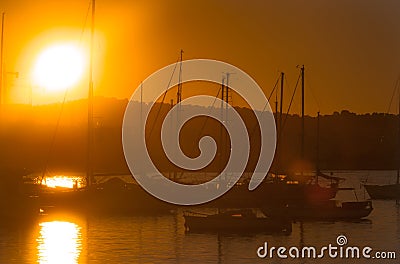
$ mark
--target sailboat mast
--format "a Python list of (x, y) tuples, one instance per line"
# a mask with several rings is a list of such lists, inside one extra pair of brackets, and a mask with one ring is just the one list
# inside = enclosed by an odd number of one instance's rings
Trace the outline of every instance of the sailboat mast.
[(278, 104), (278, 92), (276, 92), (275, 105), (275, 118), (277, 121), (277, 129), (279, 129), (279, 119)]
[[(218, 147), (219, 151), (220, 159), (220, 168), (222, 172), (223, 162), (223, 154), (225, 153), (224, 150), (226, 148), (222, 147), (225, 146), (223, 135), (223, 123), (221, 123), (220, 126), (220, 147)], [(224, 103), (223, 105), (224, 99), (225, 81), (225, 77), (222, 77), (221, 88), (221, 121), (224, 122)]]
[(398, 164), (397, 173), (396, 184), (400, 184), (400, 77), (399, 77), (396, 84), (397, 85), (398, 97), (399, 100), (398, 105), (398, 149), (398, 161), (397, 159)]
[(283, 124), (283, 117), (282, 119), (283, 111), (283, 102), (284, 86), (284, 72), (281, 72), (281, 78), (280, 101), (280, 105), (279, 122), (279, 134), (280, 136)]
[(93, 142), (94, 144), (93, 136), (94, 138), (93, 131), (93, 74), (93, 55), (94, 39), (95, 17), (95, 0), (92, 0), (92, 6), (91, 27), (90, 50), (90, 55), (89, 78), (88, 101), (88, 133), (87, 137), (88, 141), (87, 156), (87, 182), (88, 186), (92, 185), (93, 181)]
[[(304, 147), (305, 141), (305, 125), (304, 106), (305, 89), (304, 74), (304, 64), (301, 68), (301, 83), (302, 87), (301, 96), (301, 156), (302, 164), (304, 161)], [(303, 167), (301, 173), (303, 174)]]
[(180, 55), (180, 66), (178, 80), (177, 98), (177, 104), (179, 108), (182, 98), (182, 68), (183, 52), (184, 52), (181, 48)]
[[(281, 72), (280, 83), (280, 102), (279, 113), (278, 110), (278, 98), (276, 98), (276, 110), (277, 130), (277, 141), (275, 155), (276, 165), (276, 169), (278, 173), (280, 170), (280, 151), (281, 147), (280, 146), (281, 142), (281, 138), (283, 126), (283, 117), (282, 119), (283, 113), (283, 100), (284, 80), (284, 72)], [(278, 94), (278, 92), (275, 93)]]
[(320, 113), (318, 110), (317, 117), (317, 139), (316, 156), (316, 182), (318, 183), (319, 174), (320, 168), (319, 159), (320, 153)]
[(225, 119), (226, 125), (228, 121), (228, 114), (229, 106), (228, 108), (229, 100), (229, 82), (230, 74), (232, 73), (227, 72), (226, 75), (226, 84), (225, 88), (226, 96), (226, 109), (225, 107), (226, 111)]
[(2, 16), (2, 22), (1, 31), (0, 56), (0, 108), (1, 106), (2, 100), (3, 82), (3, 55), (4, 37), (4, 26), (5, 18), (5, 14), (3, 11)]
[(182, 48), (180, 51), (180, 55), (179, 74), (178, 79), (177, 96), (177, 100), (176, 104), (177, 108), (177, 112), (176, 119), (177, 123), (175, 124), (179, 124), (180, 120), (181, 109), (182, 93), (182, 70), (183, 52), (184, 52)]

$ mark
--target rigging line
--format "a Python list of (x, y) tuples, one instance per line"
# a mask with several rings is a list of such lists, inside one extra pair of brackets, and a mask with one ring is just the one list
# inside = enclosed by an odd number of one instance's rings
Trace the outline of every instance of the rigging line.
[(79, 41), (81, 45), (82, 41), (84, 32), (85, 31), (88, 19), (91, 5), (92, 5), (92, 0), (90, 0), (89, 3), (85, 18), (81, 32)]
[(400, 80), (400, 76), (396, 81), (394, 87), (390, 101), (386, 114), (389, 114), (391, 106), (392, 105), (395, 94)]
[[(280, 72), (278, 72), (278, 73), (275, 84), (261, 112), (260, 117), (262, 116), (265, 110), (269, 104), (269, 102), (275, 91), (279, 82), (280, 78)], [(257, 122), (253, 127), (252, 131), (250, 132), (248, 136), (249, 136), (249, 140), (250, 146), (251, 148), (251, 143), (254, 141), (254, 137), (253, 136), (255, 132), (257, 127)], [(257, 120), (257, 117), (256, 118)]]
[(51, 143), (49, 147), (47, 155), (45, 164), (43, 170), (40, 182), (44, 179), (46, 172), (48, 168), (48, 164), (50, 161), (51, 153), (54, 147), (56, 139), (57, 131), (58, 133), (59, 126), (64, 108), (65, 104), (65, 103), (69, 89), (66, 89), (64, 95), (59, 114), (57, 120)]
[(290, 109), (294, 99), (299, 82), (301, 75), (301, 73), (300, 73), (295, 86), (290, 102), (289, 107), (288, 105), (288, 109), (286, 113), (285, 118), (283, 122), (282, 128), (280, 133), (280, 135), (285, 126)]
[(163, 104), (167, 93), (168, 91), (173, 77), (179, 61), (180, 59), (179, 57), (177, 61), (178, 62), (176, 62), (172, 73), (166, 89), (163, 95), (162, 102), (161, 100), (160, 106), (158, 110), (155, 118), (153, 123), (149, 134), (149, 139), (151, 136), (153, 131), (158, 118)]
[[(277, 108), (278, 106), (278, 92), (279, 94), (278, 89), (276, 89), (275, 96), (275, 102)], [(277, 111), (278, 112), (276, 108), (276, 113), (277, 114), (278, 114)]]
[[(286, 85), (290, 87), (290, 85), (288, 79), (286, 78), (286, 74), (284, 77), (286, 82), (288, 85)], [(297, 80), (296, 87), (297, 85), (297, 84), (299, 80)]]
[(212, 110), (219, 95), (221, 90), (221, 88), (219, 88), (219, 89), (216, 96), (215, 97), (213, 102), (209, 110), (209, 114), (208, 115), (203, 123), (203, 125), (201, 129), (200, 130), (198, 138), (199, 137), (201, 136), (204, 129), (208, 120), (210, 117), (211, 110)]
[[(299, 74), (299, 78), (297, 80), (293, 95), (292, 95), (289, 107), (286, 114), (285, 113), (285, 118), (283, 122), (282, 123), (281, 129), (278, 133), (278, 141), (280, 140), (282, 133), (282, 132), (284, 129), (286, 119), (290, 110), (291, 105), (294, 97), (294, 95), (296, 91), (300, 76)], [(289, 82), (287, 78), (286, 79), (286, 75), (284, 75), (285, 80), (288, 85), (289, 83)]]
[[(280, 73), (278, 73), (278, 76), (275, 84), (272, 91), (271, 92), (261, 112), (261, 116), (263, 114), (267, 106), (268, 105), (271, 98), (274, 93), (277, 86), (279, 82), (280, 78)], [(249, 137), (251, 138), (253, 134), (254, 134), (257, 127), (257, 125), (256, 123), (253, 127), (252, 131), (250, 132)]]
[[(320, 108), (320, 105), (315, 95), (315, 93), (311, 85), (310, 86), (310, 81), (308, 81), (308, 83), (307, 88), (308, 86), (311, 92), (311, 94), (317, 106), (318, 110), (318, 113), (321, 109)], [(307, 79), (309, 80), (310, 78), (308, 77)], [(307, 76), (309, 76), (308, 74)], [(309, 73), (309, 70), (308, 71)]]
[(272, 91), (271, 92), (268, 98), (268, 101), (264, 106), (263, 110), (265, 110), (266, 107), (270, 100), (272, 96), (275, 91), (276, 88), (279, 81), (280, 75), (279, 77), (279, 73), (275, 84)]
[[(40, 181), (43, 182), (42, 181), (45, 176), (46, 172), (48, 169), (48, 164), (50, 160), (50, 156), (55, 144), (56, 136), (59, 126), (62, 115), (64, 109), (65, 103), (69, 89), (66, 89), (64, 94), (63, 99), (61, 106), (60, 112), (57, 119), (56, 125), (51, 142), (48, 151), (47, 155), (46, 160)], [(85, 17), (80, 36), (79, 40), (79, 44), (82, 45), (82, 41), (84, 32), (86, 27), (89, 14), (91, 5), (92, 5), (92, 1), (90, 0), (89, 3)]]

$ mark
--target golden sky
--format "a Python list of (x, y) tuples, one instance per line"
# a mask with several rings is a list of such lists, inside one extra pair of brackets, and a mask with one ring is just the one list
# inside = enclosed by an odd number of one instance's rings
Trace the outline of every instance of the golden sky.
[[(400, 72), (400, 1), (388, 0), (313, 0), (305, 1), (273, 0), (246, 1), (232, 0), (167, 0), (96, 0), (96, 29), (94, 78), (96, 95), (121, 98), (130, 97), (136, 87), (149, 75), (161, 67), (176, 62), (180, 49), (184, 49), (184, 59), (207, 58), (225, 61), (242, 69), (252, 76), (268, 95), (272, 89), (280, 70), (286, 73), (289, 85), (286, 95), (291, 94), (298, 75), (297, 64), (304, 64), (306, 69), (307, 100), (306, 113), (314, 116), (318, 110), (327, 114), (345, 109), (359, 113), (372, 112), (386, 112), (395, 82)], [(19, 71), (20, 75), (17, 80), (12, 74), (5, 74), (6, 83), (13, 101), (29, 102), (31, 86), (33, 103), (44, 103), (49, 96), (39, 87), (32, 85), (30, 74), (35, 60), (42, 49), (55, 42), (78, 42), (86, 49), (89, 41), (89, 23), (83, 27), (90, 0), (49, 1), (3, 0), (0, 4), (0, 11), (6, 12), (4, 60), (7, 72)], [(68, 93), (71, 98), (86, 96), (87, 76)], [(298, 112), (299, 108), (297, 103), (293, 109)]]

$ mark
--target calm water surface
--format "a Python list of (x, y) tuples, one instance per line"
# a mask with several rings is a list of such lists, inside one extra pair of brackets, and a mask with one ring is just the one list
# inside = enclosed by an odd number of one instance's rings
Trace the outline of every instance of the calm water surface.
[[(399, 260), (351, 260), (325, 258), (324, 260), (296, 259), (258, 259), (256, 249), (266, 242), (271, 246), (299, 247), (304, 246), (314, 246), (318, 248), (330, 244), (336, 245), (336, 239), (339, 234), (347, 235), (348, 245), (361, 247), (369, 246), (375, 250), (388, 251), (396, 251), (398, 259), (400, 258), (400, 206), (396, 205), (395, 201), (373, 201), (374, 210), (367, 220), (359, 222), (298, 222), (293, 224), (293, 231), (291, 235), (241, 234), (201, 234), (185, 233), (182, 209), (171, 215), (159, 216), (112, 217), (88, 217), (76, 215), (56, 215), (43, 217), (36, 222), (27, 224), (23, 226), (9, 226), (0, 228), (0, 263), (288, 263), (399, 263)], [(349, 176), (351, 184), (359, 184), (359, 180), (365, 180), (366, 175), (362, 174)], [(369, 173), (368, 177), (373, 178)]]

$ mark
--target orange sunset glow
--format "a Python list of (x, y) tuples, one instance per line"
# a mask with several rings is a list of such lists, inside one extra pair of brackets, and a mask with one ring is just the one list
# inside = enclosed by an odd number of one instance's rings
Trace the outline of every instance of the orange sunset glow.
[(0, 0), (0, 264), (177, 263), (349, 263), (362, 264), (399, 263), (400, 247), (400, 0), (39, 0)]
[[(327, 113), (344, 109), (360, 113), (385, 111), (395, 81), (399, 73), (400, 61), (399, 45), (400, 41), (395, 2), (356, 1), (330, 2), (311, 1), (305, 2), (254, 1), (250, 6), (240, 1), (234, 4), (224, 1), (141, 1), (114, 1), (104, 0), (97, 3), (94, 51), (94, 83), (95, 95), (120, 98), (129, 98), (135, 89), (152, 72), (177, 60), (181, 48), (185, 50), (184, 59), (209, 58), (228, 62), (241, 68), (251, 75), (261, 86), (267, 95), (271, 90), (278, 71), (286, 71), (291, 90), (295, 84), (297, 73), (296, 65), (306, 64), (308, 89), (305, 95), (316, 100), (309, 100), (306, 109), (306, 114)], [(5, 73), (6, 84), (10, 102), (27, 103), (29, 90), (32, 89), (32, 104), (44, 104), (62, 100), (63, 93), (51, 93), (32, 77), (37, 59), (43, 51), (54, 43), (76, 42), (85, 49), (84, 56), (88, 55), (90, 15), (86, 1), (46, 1), (42, 2), (18, 0), (14, 1), (3, 1), (1, 7), (6, 14), (4, 55), (6, 72), (20, 72), (19, 78)], [(86, 97), (87, 75), (83, 74), (76, 83), (72, 81), (67, 101)], [(299, 112), (299, 104), (295, 101), (293, 110)], [(286, 92), (285, 101), (289, 102), (290, 94)], [(88, 73), (86, 62), (84, 73)]]

